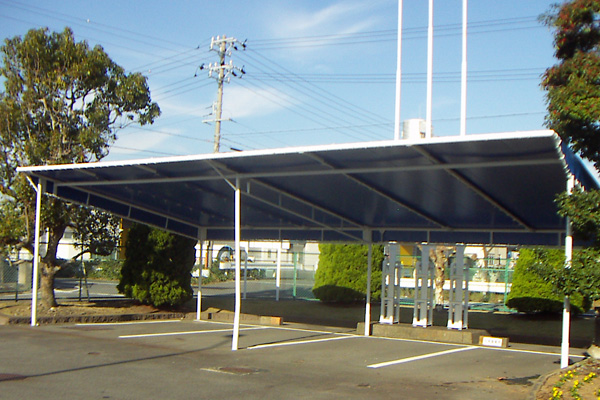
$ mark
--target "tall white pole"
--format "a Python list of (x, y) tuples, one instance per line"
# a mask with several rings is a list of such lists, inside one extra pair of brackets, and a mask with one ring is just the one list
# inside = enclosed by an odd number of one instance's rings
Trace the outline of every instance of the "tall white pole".
[(42, 185), (41, 180), (37, 183), (36, 194), (36, 216), (35, 221), (34, 244), (33, 276), (32, 283), (31, 326), (37, 326), (37, 309), (38, 297), (39, 275), (40, 247), (40, 235), (41, 215)]
[(246, 252), (246, 256), (244, 262), (244, 275), (243, 294), (244, 301), (247, 297), (247, 281), (248, 261), (249, 248), (249, 244), (247, 241), (247, 243), (244, 250)]
[(462, 52), (461, 75), (461, 90), (460, 133), (461, 137), (466, 135), (466, 127), (467, 83), (467, 40), (468, 0), (463, 0), (462, 21)]
[(432, 137), (432, 92), (433, 70), (433, 0), (429, 0), (428, 38), (427, 59), (427, 83), (426, 116), (426, 131), (425, 135), (427, 139)]
[(232, 344), (232, 350), (234, 351), (238, 350), (241, 303), (241, 278), (240, 251), (241, 229), (241, 219), (240, 215), (241, 211), (241, 196), (239, 178), (236, 178), (235, 193), (235, 303), (234, 320)]
[(282, 241), (278, 242), (277, 254), (276, 269), (276, 301), (279, 301), (280, 297), (281, 272), (281, 242)]
[(366, 300), (365, 319), (365, 323), (364, 336), (370, 336), (371, 307), (371, 289), (372, 267), (372, 243), (370, 242), (368, 246), (368, 264), (367, 277)]
[(394, 139), (399, 140), (401, 136), (400, 122), (401, 114), (400, 116), (401, 102), (401, 76), (402, 54), (402, 20), (403, 2), (402, 0), (398, 0), (398, 22), (397, 45), (397, 60), (396, 83), (395, 111)]
[[(565, 368), (569, 366), (570, 329), (570, 298), (565, 295), (563, 311), (562, 332), (561, 355), (561, 368)], [(565, 268), (571, 268), (572, 253), (573, 247), (572, 228), (570, 219), (566, 218), (566, 225), (565, 250)], [(567, 193), (571, 193), (574, 187), (574, 178), (572, 175), (568, 178), (567, 185)]]
[(197, 298), (197, 307), (196, 320), (200, 321), (201, 317), (202, 294), (202, 280), (203, 260), (202, 262), (203, 256), (202, 250), (203, 244), (202, 237), (200, 236), (199, 242), (200, 246), (199, 259), (199, 268)]

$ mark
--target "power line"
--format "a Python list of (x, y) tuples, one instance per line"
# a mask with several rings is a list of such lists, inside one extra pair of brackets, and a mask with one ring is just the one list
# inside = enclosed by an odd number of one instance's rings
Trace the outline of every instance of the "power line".
[[(385, 118), (364, 110), (363, 109), (332, 93), (303, 79), (296, 74), (270, 59), (259, 53), (253, 52), (251, 54), (256, 54), (267, 61), (263, 62), (246, 54), (246, 56), (279, 75), (278, 82), (300, 93), (309, 97), (325, 107), (336, 111), (339, 115), (333, 115), (325, 111), (321, 107), (307, 106), (313, 108), (313, 113), (322, 114), (326, 114), (339, 120), (340, 114), (352, 119), (370, 122), (380, 120)], [(263, 83), (267, 83), (265, 81), (257, 78), (249, 68), (249, 80), (255, 79)], [(285, 72), (286, 76), (274, 69), (276, 67)]]
[[(337, 45), (365, 44), (382, 41), (397, 41), (397, 29), (377, 31), (359, 32), (348, 34), (338, 34), (284, 38), (278, 39), (263, 39), (251, 40), (254, 50), (271, 50), (295, 47), (317, 47)], [(539, 29), (544, 28), (535, 17), (520, 17), (507, 19), (472, 22), (468, 24), (469, 35), (473, 35), (502, 32), (510, 30)], [(461, 34), (462, 24), (436, 25), (436, 37), (456, 36)], [(403, 29), (403, 40), (413, 40), (425, 37), (427, 28), (423, 27)], [(514, 26), (528, 24), (524, 26)]]

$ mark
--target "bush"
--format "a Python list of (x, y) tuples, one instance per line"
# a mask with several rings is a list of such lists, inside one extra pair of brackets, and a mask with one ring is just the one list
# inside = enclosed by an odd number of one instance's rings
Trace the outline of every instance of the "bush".
[[(319, 266), (315, 274), (315, 280), (313, 292), (316, 298), (324, 302), (342, 302), (347, 303), (361, 301), (366, 298), (368, 258), (368, 249), (367, 245), (351, 244), (320, 244)], [(383, 246), (373, 246), (371, 298), (377, 302), (381, 296), (381, 266), (383, 259)]]
[[(564, 253), (558, 249), (522, 249), (514, 270), (511, 291), (508, 296), (506, 306), (525, 313), (560, 313), (563, 309), (564, 296), (557, 291), (555, 285), (544, 280), (536, 271), (536, 265), (542, 265), (553, 268), (564, 268)], [(570, 299), (573, 313), (579, 313), (587, 311), (591, 303), (579, 293), (574, 293)]]
[(126, 245), (126, 257), (121, 272), (121, 278), (117, 288), (124, 295), (155, 306), (179, 306), (193, 297), (193, 291), (191, 285), (191, 271), (194, 265), (196, 241), (138, 224), (134, 224), (128, 233)]
[(98, 279), (119, 280), (121, 275), (121, 271), (123, 264), (123, 260), (94, 260), (86, 263), (85, 264), (88, 274), (88, 278)]
[[(87, 277), (91, 279), (99, 279), (118, 280), (120, 277), (120, 273), (123, 262), (122, 260), (109, 260), (95, 259), (93, 260), (86, 260), (84, 264), (87, 273)], [(63, 278), (83, 278), (84, 274), (80, 260), (71, 260), (60, 260), (61, 269), (59, 271), (56, 275), (56, 277)]]

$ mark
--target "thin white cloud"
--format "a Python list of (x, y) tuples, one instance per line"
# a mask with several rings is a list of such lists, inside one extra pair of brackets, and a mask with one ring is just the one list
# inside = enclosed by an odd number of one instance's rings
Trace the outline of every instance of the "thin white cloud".
[(145, 131), (136, 129), (131, 129), (118, 134), (117, 140), (111, 148), (109, 155), (111, 159), (125, 158), (129, 156), (148, 157), (148, 153), (144, 151), (152, 151), (160, 147), (164, 142), (169, 139), (169, 135), (164, 135), (149, 131)]
[(223, 117), (235, 119), (250, 116), (265, 116), (279, 111), (294, 104), (296, 102), (285, 94), (273, 88), (248, 90), (242, 87), (230, 87), (224, 95), (224, 102)]
[[(284, 108), (295, 105), (296, 101), (286, 94), (274, 88), (264, 88), (248, 89), (244, 87), (227, 85), (224, 90), (223, 107), (223, 111), (222, 118), (230, 118), (235, 119), (250, 116), (265, 116), (279, 111)], [(166, 122), (171, 116), (175, 116), (179, 119), (192, 118), (196, 118), (200, 121), (205, 120), (210, 120), (212, 117), (212, 103), (209, 102), (199, 106), (191, 106), (180, 101), (175, 101), (166, 100), (162, 101), (158, 98), (162, 113), (160, 120)]]
[[(291, 8), (279, 8), (270, 15), (269, 29), (275, 37), (293, 37), (312, 36), (322, 34), (346, 34), (359, 32), (375, 28), (380, 18), (374, 11), (378, 7), (376, 2), (358, 2), (340, 1), (316, 10), (303, 10)], [(295, 4), (286, 2), (285, 4)]]

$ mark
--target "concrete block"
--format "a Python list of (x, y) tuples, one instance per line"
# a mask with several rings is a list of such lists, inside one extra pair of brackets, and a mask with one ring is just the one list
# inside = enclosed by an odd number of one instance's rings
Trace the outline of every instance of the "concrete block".
[[(448, 343), (465, 344), (469, 345), (478, 344), (481, 336), (490, 336), (487, 331), (479, 329), (474, 329), (456, 330), (438, 326), (431, 326), (426, 328), (420, 327), (414, 327), (408, 324), (385, 324), (373, 323), (371, 329), (371, 336), (421, 340)], [(364, 323), (360, 322), (357, 326), (357, 334), (364, 334)]]

